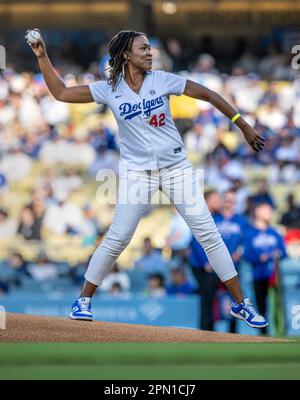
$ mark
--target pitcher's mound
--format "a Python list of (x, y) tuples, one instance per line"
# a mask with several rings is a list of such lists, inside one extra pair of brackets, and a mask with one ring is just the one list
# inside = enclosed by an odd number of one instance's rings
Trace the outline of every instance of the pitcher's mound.
[(160, 327), (128, 324), (120, 323), (94, 322), (73, 321), (68, 319), (7, 313), (6, 330), (0, 330), (0, 342), (108, 342), (286, 342), (286, 340), (236, 334), (220, 333), (189, 329)]

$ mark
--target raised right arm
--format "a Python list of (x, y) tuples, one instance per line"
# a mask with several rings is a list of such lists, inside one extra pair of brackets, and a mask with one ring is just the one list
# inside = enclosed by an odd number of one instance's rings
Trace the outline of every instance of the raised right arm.
[[(64, 83), (58, 76), (54, 69), (52, 64), (47, 54), (45, 44), (42, 38), (37, 44), (32, 44), (28, 43), (37, 57), (41, 71), (47, 86), (54, 98), (60, 101), (70, 103), (85, 103), (94, 102), (93, 98), (88, 85), (82, 85), (71, 87), (66, 87)], [(38, 29), (34, 29), (39, 31)]]

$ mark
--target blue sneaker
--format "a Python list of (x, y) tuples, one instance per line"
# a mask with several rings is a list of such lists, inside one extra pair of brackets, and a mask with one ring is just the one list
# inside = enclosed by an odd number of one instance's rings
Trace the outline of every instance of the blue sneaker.
[(248, 298), (244, 298), (242, 302), (243, 303), (238, 304), (233, 301), (230, 314), (235, 317), (239, 319), (244, 320), (250, 327), (255, 328), (263, 328), (268, 326), (268, 321), (261, 315), (256, 311), (250, 299)]
[(75, 302), (72, 307), (71, 313), (69, 314), (69, 318), (73, 320), (75, 320), (92, 321), (93, 319), (91, 311), (91, 298), (89, 297), (79, 297)]

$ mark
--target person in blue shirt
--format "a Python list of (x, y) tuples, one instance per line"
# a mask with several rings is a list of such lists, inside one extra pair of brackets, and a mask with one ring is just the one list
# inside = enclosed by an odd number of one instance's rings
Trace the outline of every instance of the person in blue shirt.
[(139, 259), (135, 261), (134, 268), (138, 270), (142, 271), (147, 275), (155, 273), (159, 273), (163, 275), (164, 278), (167, 278), (168, 272), (168, 264), (163, 258), (161, 252), (153, 247), (151, 239), (149, 237), (145, 237), (143, 244), (143, 254)]
[[(205, 330), (214, 331), (214, 322), (215, 322), (213, 306), (218, 284), (218, 278), (211, 266), (204, 250), (194, 236), (192, 236), (189, 248), (188, 262), (196, 279), (198, 286), (198, 293), (200, 296), (200, 314), (199, 325), (200, 329)], [(208, 207), (214, 219), (215, 219), (219, 212), (221, 207), (221, 198), (218, 192), (212, 189), (205, 192), (204, 196)]]
[[(244, 233), (248, 225), (246, 218), (234, 212), (236, 202), (235, 191), (229, 190), (224, 194), (223, 205), (220, 196), (217, 191), (206, 192), (206, 200), (215, 222), (222, 237), (228, 249), (234, 263), (236, 269), (239, 270), (239, 265), (243, 250), (244, 238)], [(189, 261), (199, 286), (201, 297), (201, 329), (208, 330), (213, 330), (214, 324), (213, 304), (218, 287), (226, 291), (226, 288), (217, 278), (209, 264), (206, 254), (201, 246), (193, 236), (190, 246), (190, 250)], [(229, 329), (231, 333), (236, 333), (236, 319), (231, 317)]]
[(249, 224), (248, 220), (241, 214), (235, 213), (236, 197), (234, 190), (228, 190), (224, 195), (223, 200), (222, 209), (220, 213), (216, 214), (214, 219), (221, 235), (226, 245), (233, 260), (235, 266), (238, 271), (239, 268), (240, 261), (243, 250), (244, 240), (244, 234)]
[[(267, 302), (269, 283), (275, 271), (275, 263), (277, 258), (282, 258), (287, 257), (287, 255), (283, 239), (279, 232), (270, 225), (272, 217), (272, 213), (273, 209), (269, 203), (261, 203), (256, 206), (254, 213), (254, 222), (248, 229), (245, 236), (244, 258), (251, 264), (253, 272), (254, 287), (258, 311), (265, 314), (267, 310)], [(262, 331), (263, 335), (267, 333), (267, 329), (263, 327)]]
[(99, 127), (91, 132), (91, 143), (94, 149), (99, 153), (100, 153), (107, 150), (117, 150), (117, 145), (114, 134), (106, 127), (102, 125), (99, 126)]
[(193, 287), (189, 281), (188, 280), (184, 272), (184, 268), (176, 268), (171, 271), (171, 275), (170, 282), (167, 286), (167, 294), (170, 295), (184, 296), (193, 294), (195, 291)]
[[(235, 213), (236, 197), (234, 190), (230, 189), (224, 194), (223, 199), (222, 210), (214, 216), (215, 222), (234, 263), (236, 270), (239, 272), (240, 261), (242, 256), (244, 243), (244, 235), (249, 223), (248, 221), (243, 215)], [(236, 318), (230, 318), (229, 331), (232, 333), (236, 333)], [(228, 292), (224, 284), (220, 283), (218, 287), (226, 292)]]
[(262, 203), (268, 203), (274, 210), (276, 207), (273, 198), (268, 187), (268, 184), (266, 179), (264, 178), (260, 178), (256, 180), (255, 185), (257, 189), (256, 193), (252, 196), (252, 198), (254, 205), (255, 206)]

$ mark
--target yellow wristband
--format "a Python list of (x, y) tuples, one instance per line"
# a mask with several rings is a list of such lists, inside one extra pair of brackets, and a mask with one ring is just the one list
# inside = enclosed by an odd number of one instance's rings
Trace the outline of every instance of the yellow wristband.
[(237, 114), (232, 117), (231, 120), (233, 123), (241, 116), (238, 112)]

